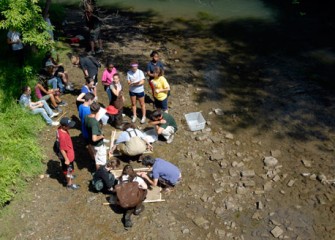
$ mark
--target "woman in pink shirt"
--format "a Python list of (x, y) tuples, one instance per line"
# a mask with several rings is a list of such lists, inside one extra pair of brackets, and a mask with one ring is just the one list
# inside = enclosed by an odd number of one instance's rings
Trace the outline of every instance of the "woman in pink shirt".
[(102, 83), (104, 87), (104, 89), (107, 93), (109, 100), (109, 102), (111, 102), (112, 96), (110, 89), (110, 85), (112, 84), (113, 80), (113, 75), (117, 73), (117, 71), (113, 64), (111, 60), (108, 60), (106, 66), (106, 68), (103, 73), (102, 78)]

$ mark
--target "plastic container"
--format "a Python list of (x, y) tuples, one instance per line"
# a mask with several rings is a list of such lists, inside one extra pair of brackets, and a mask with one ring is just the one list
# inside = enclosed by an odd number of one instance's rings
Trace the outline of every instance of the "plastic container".
[(206, 122), (204, 118), (200, 112), (191, 112), (193, 113), (189, 113), (185, 114), (186, 121), (191, 131), (196, 131), (204, 129), (205, 127)]

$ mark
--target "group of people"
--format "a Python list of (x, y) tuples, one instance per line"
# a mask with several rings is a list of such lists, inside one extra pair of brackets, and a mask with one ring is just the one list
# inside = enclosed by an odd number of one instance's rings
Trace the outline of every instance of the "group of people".
[[(149, 186), (162, 186), (164, 192), (169, 192), (181, 179), (181, 172), (174, 164), (162, 159), (142, 155), (147, 151), (153, 151), (152, 142), (147, 139), (145, 133), (136, 128), (135, 124), (137, 119), (137, 101), (141, 105), (142, 114), (140, 123), (144, 125), (147, 121), (144, 98), (145, 96), (144, 87), (146, 79), (144, 72), (139, 69), (136, 61), (131, 62), (130, 69), (127, 73), (127, 80), (132, 113), (131, 122), (123, 122), (123, 109), (125, 98), (121, 77), (111, 60), (107, 60), (106, 67), (100, 80), (108, 98), (108, 105), (105, 109), (98, 103), (97, 88), (100, 63), (92, 56), (72, 56), (71, 63), (81, 68), (85, 77), (85, 82), (77, 99), (77, 105), (81, 122), (82, 136), (87, 144), (87, 148), (95, 163), (94, 182), (99, 182), (103, 184), (103, 189), (117, 196), (117, 204), (125, 209), (124, 216), (124, 226), (132, 227), (131, 214), (139, 215), (144, 209), (143, 202), (146, 196)], [(153, 126), (155, 134), (163, 136), (167, 143), (171, 143), (178, 128), (175, 120), (168, 112), (168, 98), (170, 87), (163, 74), (163, 64), (159, 61), (158, 52), (153, 51), (151, 62), (147, 66), (147, 74), (154, 99), (154, 109), (147, 124)], [(62, 118), (56, 139), (59, 143), (59, 155), (67, 181), (67, 188), (74, 190), (79, 189), (79, 185), (73, 183), (73, 158), (64, 156), (63, 151), (74, 151), (68, 139), (64, 140), (64, 131), (69, 135), (68, 130), (73, 125), (71, 120)], [(125, 165), (121, 176), (115, 176), (110, 172), (119, 167), (119, 163), (114, 156), (115, 152), (128, 156), (136, 156), (149, 171), (143, 172), (135, 172), (131, 165)], [(122, 130), (110, 149), (105, 145), (110, 141), (105, 139), (103, 127), (109, 123)], [(132, 195), (141, 196), (136, 198), (132, 203), (124, 203), (130, 200)], [(127, 191), (126, 200), (122, 197)], [(135, 182), (137, 183), (136, 187), (130, 184)], [(68, 143), (61, 145), (62, 141)], [(140, 189), (140, 195), (136, 192)]]

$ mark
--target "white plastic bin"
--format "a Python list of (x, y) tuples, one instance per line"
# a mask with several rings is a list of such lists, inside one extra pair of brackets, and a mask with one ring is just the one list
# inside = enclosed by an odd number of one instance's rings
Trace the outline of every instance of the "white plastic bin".
[(204, 129), (205, 127), (206, 122), (204, 118), (201, 113), (202, 112), (191, 112), (193, 113), (189, 113), (185, 114), (185, 117), (188, 125), (191, 131), (196, 131)]

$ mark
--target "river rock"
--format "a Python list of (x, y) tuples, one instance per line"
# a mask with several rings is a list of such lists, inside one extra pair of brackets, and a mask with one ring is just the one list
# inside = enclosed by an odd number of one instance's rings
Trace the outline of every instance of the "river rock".
[(241, 176), (244, 177), (254, 177), (255, 175), (255, 174), (254, 170), (243, 170), (245, 171), (241, 171)]
[(265, 157), (263, 161), (264, 161), (265, 166), (270, 167), (275, 167), (273, 166), (277, 165), (278, 161), (275, 157), (269, 156), (267, 157)]
[(215, 229), (215, 234), (219, 236), (218, 237), (221, 239), (224, 239), (226, 234), (226, 232), (224, 230), (220, 229)]
[(283, 230), (278, 226), (275, 227), (275, 228), (271, 230), (271, 234), (276, 238), (277, 238), (281, 235), (283, 234)]
[(204, 218), (201, 216), (196, 218), (192, 221), (197, 225), (197, 226), (202, 228), (207, 229), (209, 228), (209, 221)]

